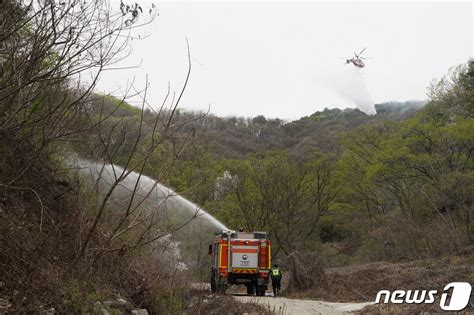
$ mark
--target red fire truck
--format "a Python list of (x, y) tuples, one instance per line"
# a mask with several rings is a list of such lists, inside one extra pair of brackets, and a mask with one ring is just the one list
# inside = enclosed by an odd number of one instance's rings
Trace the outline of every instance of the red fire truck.
[(246, 285), (248, 294), (255, 294), (258, 296), (264, 296), (268, 286), (271, 267), (271, 243), (267, 232), (246, 232), (224, 231), (216, 236), (213, 244), (209, 245), (209, 253), (213, 258), (213, 264), (211, 272), (211, 292), (225, 294), (228, 285), (233, 284)]

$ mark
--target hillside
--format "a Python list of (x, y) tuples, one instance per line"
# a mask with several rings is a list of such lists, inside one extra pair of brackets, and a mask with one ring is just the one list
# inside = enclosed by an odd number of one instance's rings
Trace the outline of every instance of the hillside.
[(212, 153), (223, 158), (242, 158), (249, 154), (262, 151), (280, 149), (290, 150), (294, 156), (303, 156), (311, 150), (316, 149), (326, 152), (334, 152), (338, 150), (342, 134), (367, 123), (388, 120), (403, 120), (411, 116), (427, 102), (412, 101), (408, 102), (391, 102), (376, 104), (377, 115), (369, 116), (356, 109), (332, 109), (326, 108), (311, 115), (294, 121), (288, 122), (281, 119), (268, 119), (263, 116), (258, 116), (253, 118), (235, 117), (218, 117), (212, 114), (185, 112), (181, 113), (181, 119), (186, 120), (196, 117), (200, 117), (198, 121), (189, 123), (183, 128), (183, 132), (195, 131), (196, 139), (209, 147)]
[[(368, 116), (356, 109), (327, 109), (291, 122), (259, 116), (254, 118), (222, 117), (189, 112), (178, 112), (174, 119), (179, 128), (171, 140), (173, 148), (187, 146), (173, 162), (174, 166), (163, 181), (178, 192), (203, 206), (229, 226), (243, 226), (249, 229), (268, 229), (276, 238), (276, 257), (288, 255), (291, 250), (302, 248), (309, 243), (315, 250), (325, 243), (333, 243), (336, 250), (329, 254), (327, 264), (336, 265), (384, 260), (419, 259), (461, 250), (471, 236), (470, 220), (462, 224), (469, 212), (469, 191), (453, 191), (458, 182), (471, 180), (468, 170), (472, 164), (470, 152), (472, 144), (467, 131), (471, 126), (471, 106), (451, 107), (451, 98), (464, 98), (446, 84), (435, 89), (429, 102), (389, 102), (376, 105), (377, 115)], [(134, 108), (120, 105), (121, 113), (112, 115), (121, 119), (129, 131), (137, 128), (140, 113)], [(153, 168), (161, 164), (164, 156), (151, 157), (150, 165), (144, 168), (145, 175), (158, 176)], [(462, 78), (469, 75), (468, 68), (461, 69), (454, 84), (463, 84)], [(259, 220), (247, 221), (248, 215), (260, 214)], [(144, 117), (152, 122), (154, 114), (148, 111)], [(413, 186), (424, 194), (414, 197)], [(458, 222), (454, 228), (446, 220)], [(419, 237), (419, 242), (408, 241)]]
[[(413, 267), (437, 285), (469, 269), (474, 238), (474, 59), (452, 69), (448, 75), (431, 86), (427, 102), (390, 102), (376, 105), (377, 114), (369, 117), (357, 109), (326, 109), (291, 122), (279, 119), (230, 117), (184, 111), (180, 108), (191, 72), (191, 51), (184, 87), (176, 92), (169, 91), (161, 105), (147, 103), (147, 90), (131, 85), (123, 98), (96, 93), (98, 81), (106, 70), (120, 70), (116, 64), (129, 54), (134, 33), (157, 17), (156, 5), (119, 4), (114, 12), (107, 1), (73, 2), (1, 0), (0, 6), (0, 313), (92, 314), (117, 304), (123, 314), (141, 310), (155, 314), (181, 314), (187, 310), (209, 310), (201, 294), (194, 292), (189, 282), (208, 282), (211, 264), (206, 251), (216, 232), (225, 228), (268, 232), (271, 236), (273, 262), (278, 262), (289, 278), (289, 293), (325, 297), (315, 279), (328, 270), (328, 279), (343, 297), (354, 299), (353, 282), (362, 281), (371, 268), (377, 270), (376, 280), (361, 291), (367, 298), (387, 282), (398, 286), (397, 277), (380, 276), (387, 267), (395, 271)], [(261, 306), (235, 304), (235, 312), (262, 310)], [(431, 274), (429, 269), (456, 271), (446, 277)], [(135, 107), (126, 102), (131, 97), (142, 99), (142, 107)], [(213, 302), (230, 300), (218, 297)]]

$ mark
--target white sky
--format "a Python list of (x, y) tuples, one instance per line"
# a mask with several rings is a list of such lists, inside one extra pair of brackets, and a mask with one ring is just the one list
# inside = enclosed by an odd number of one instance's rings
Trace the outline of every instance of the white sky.
[(209, 105), (211, 113), (219, 115), (255, 116), (261, 114), (270, 117), (293, 119), (313, 113), (326, 107), (354, 107), (353, 103), (344, 97), (337, 83), (353, 65), (345, 65), (344, 58), (367, 46), (365, 56), (374, 58), (368, 60), (363, 76), (371, 97), (376, 103), (393, 100), (426, 99), (427, 85), (434, 79), (442, 77), (451, 66), (464, 63), (473, 55), (473, 2), (451, 2), (301, 2), (158, 2), (159, 16), (145, 32), (151, 34), (147, 39), (132, 41), (133, 53), (122, 66), (142, 63), (138, 69), (105, 72), (101, 78), (99, 89), (106, 92), (122, 90), (133, 78), (137, 87), (143, 87), (147, 74), (150, 85), (147, 98), (156, 108), (160, 105), (170, 82), (172, 90), (178, 91), (185, 79), (187, 64), (186, 36), (189, 40), (193, 61), (190, 82), (180, 107), (191, 110), (207, 110)]

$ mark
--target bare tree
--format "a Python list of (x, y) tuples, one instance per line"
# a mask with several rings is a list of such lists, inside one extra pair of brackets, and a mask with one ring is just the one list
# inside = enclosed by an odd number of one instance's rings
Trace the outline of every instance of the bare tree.
[[(108, 95), (99, 96), (93, 92), (102, 71), (122, 69), (117, 64), (130, 54), (130, 39), (144, 37), (140, 30), (157, 16), (156, 5), (143, 9), (139, 4), (111, 3), (104, 1), (7, 0), (0, 3), (0, 149), (8, 149), (4, 156), (9, 159), (0, 182), (1, 193), (15, 191), (33, 207), (28, 209), (28, 231), (14, 228), (0, 237), (0, 247), (5, 254), (13, 247), (12, 255), (0, 255), (0, 262), (14, 270), (7, 278), (10, 287), (15, 288), (23, 282), (24, 274), (47, 274), (51, 268), (59, 279), (79, 274), (81, 281), (95, 272), (106, 258), (116, 259), (133, 256), (126, 253), (146, 250), (154, 255), (171, 233), (182, 228), (201, 214), (198, 207), (189, 211), (189, 215), (179, 221), (165, 217), (163, 210), (176, 193), (162, 188), (163, 194), (156, 202), (156, 192), (167, 173), (194, 139), (194, 131), (183, 127), (201, 116), (178, 117), (178, 109), (191, 73), (191, 58), (188, 46), (188, 68), (183, 86), (176, 95), (170, 90), (158, 109), (147, 101), (148, 81), (143, 90), (132, 84), (126, 88), (125, 95), (109, 109), (104, 106)], [(71, 153), (76, 144), (81, 144), (92, 152), (99, 173), (91, 184), (74, 184), (56, 179), (56, 175), (71, 167)], [(116, 113), (123, 108), (130, 97), (141, 99), (142, 105), (137, 123), (129, 130), (124, 119), (117, 119)], [(27, 222), (8, 205), (9, 217), (4, 216), (2, 203), (0, 225), (15, 228), (17, 222)], [(43, 281), (31, 295), (41, 297), (38, 292), (45, 292), (52, 286)], [(145, 176), (157, 159), (160, 164), (154, 168), (155, 181)], [(63, 187), (62, 197), (54, 196), (56, 186), (48, 187), (51, 183)], [(126, 198), (118, 202), (116, 196), (126, 188)], [(35, 264), (28, 259), (39, 256), (42, 263)], [(36, 214), (39, 206), (38, 225), (33, 224)], [(43, 182), (36, 179), (44, 175), (47, 179)], [(18, 165), (10, 170), (6, 169), (18, 161)], [(30, 290), (28, 286), (21, 286), (22, 291)], [(77, 200), (69, 202), (73, 195)]]
[[(145, 14), (139, 5), (128, 6), (124, 4), (119, 8), (114, 9), (107, 1), (83, 1), (79, 0), (61, 1), (47, 0), (20, 1), (7, 0), (0, 3), (0, 134), (14, 141), (29, 141), (39, 151), (46, 149), (51, 142), (67, 140), (91, 126), (83, 123), (90, 103), (89, 96), (93, 90), (102, 71), (113, 69), (114, 65), (129, 54), (129, 42), (133, 35), (133, 30), (152, 21), (156, 14), (155, 8)], [(32, 163), (29, 164), (13, 178), (5, 179), (10, 186), (27, 171)], [(32, 155), (31, 160), (37, 158)]]

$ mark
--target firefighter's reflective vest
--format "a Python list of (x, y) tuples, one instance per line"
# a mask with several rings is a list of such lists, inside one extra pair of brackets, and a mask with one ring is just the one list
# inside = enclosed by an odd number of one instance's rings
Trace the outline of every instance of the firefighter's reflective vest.
[(281, 274), (279, 269), (275, 268), (276, 269), (272, 269), (271, 277), (274, 278), (281, 278)]

